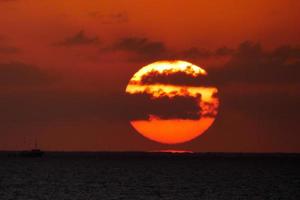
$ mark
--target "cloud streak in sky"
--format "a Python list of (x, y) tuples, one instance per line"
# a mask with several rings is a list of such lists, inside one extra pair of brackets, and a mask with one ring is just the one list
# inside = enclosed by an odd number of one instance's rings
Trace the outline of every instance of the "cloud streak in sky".
[(0, 45), (0, 54), (15, 54), (20, 52), (21, 50), (18, 48), (12, 46)]
[(0, 63), (0, 87), (7, 86), (29, 86), (44, 85), (52, 82), (56, 80), (56, 77), (50, 73), (46, 71), (32, 65), (27, 64), (20, 62), (11, 62), (7, 63)]
[(115, 51), (125, 51), (135, 53), (143, 58), (153, 58), (151, 59), (157, 58), (162, 55), (165, 54), (167, 50), (164, 43), (157, 41), (152, 41), (146, 38), (142, 37), (127, 37), (119, 39), (114, 45), (113, 45), (111, 49)]
[(127, 108), (127, 114), (130, 120), (149, 120), (150, 115), (158, 117), (161, 119), (191, 119), (196, 120), (201, 117), (201, 109), (199, 105), (199, 101), (201, 101), (201, 96), (197, 97), (198, 98), (187, 96), (177, 96), (171, 97), (165, 96), (161, 96), (157, 98), (152, 98), (152, 95), (145, 93), (137, 93), (131, 94), (126, 95), (125, 101), (127, 105), (123, 108)]
[(75, 46), (88, 45), (92, 45), (99, 44), (99, 38), (97, 36), (93, 37), (91, 37), (87, 36), (85, 32), (82, 30), (81, 30), (73, 36), (65, 38), (64, 40), (55, 44), (57, 46), (61, 46), (70, 47)]
[(236, 84), (240, 83), (257, 84), (283, 84), (281, 83), (290, 84), (300, 83), (299, 75), (300, 73), (300, 48), (288, 46), (279, 47), (273, 50), (268, 52), (263, 50), (260, 44), (247, 41), (240, 44), (240, 45), (231, 58), (225, 65), (216, 69), (212, 69), (209, 71), (209, 75), (213, 82), (218, 83), (218, 85), (223, 85), (229, 83)]
[(210, 78), (201, 74), (195, 77), (194, 76), (183, 71), (179, 71), (170, 73), (167, 69), (161, 73), (157, 71), (151, 71), (141, 77), (141, 84), (166, 84), (173, 85), (192, 86), (208, 86), (208, 80), (206, 79)]
[(135, 36), (137, 37), (123, 37), (114, 41), (112, 45), (102, 49), (103, 52), (126, 52), (132, 54), (128, 61), (137, 62), (143, 61), (144, 62), (148, 62), (156, 60), (165, 60), (180, 59), (187, 60), (185, 59), (192, 60), (207, 59), (213, 57), (227, 56), (231, 56), (234, 54), (234, 50), (230, 48), (226, 47), (221, 47), (215, 50), (210, 50), (203, 48), (195, 47), (191, 47), (186, 49), (180, 50), (174, 50), (169, 48), (164, 42), (152, 40), (146, 37), (141, 37)]

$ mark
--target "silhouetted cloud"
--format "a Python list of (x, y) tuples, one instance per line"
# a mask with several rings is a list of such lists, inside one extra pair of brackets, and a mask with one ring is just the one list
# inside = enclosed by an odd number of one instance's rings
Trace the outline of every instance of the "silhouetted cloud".
[(197, 99), (190, 97), (175, 97), (173, 98), (163, 97), (156, 99), (151, 99), (149, 95), (145, 94), (126, 95), (120, 94), (112, 94), (107, 96), (100, 93), (76, 92), (65, 90), (46, 90), (41, 88), (41, 90), (35, 91), (31, 90), (13, 93), (5, 91), (0, 91), (0, 119), (2, 123), (9, 124), (34, 124), (60, 122), (64, 123), (85, 120), (117, 121), (140, 120), (148, 120), (150, 115), (154, 115), (164, 119), (198, 119), (201, 115), (199, 105)]
[(38, 68), (34, 66), (19, 62), (12, 62), (10, 63), (0, 63), (0, 86), (10, 86), (17, 85), (21, 86), (26, 85), (36, 85), (48, 83), (52, 82), (55, 78), (47, 72)]
[(255, 43), (247, 41), (240, 44), (240, 45), (228, 62), (224, 66), (212, 69), (211, 68), (208, 72), (211, 80), (219, 85), (223, 85), (227, 83), (253, 83), (257, 84), (270, 83), (276, 84), (285, 83), (295, 83), (300, 81), (299, 77), (300, 71), (300, 63), (299, 54), (300, 48), (295, 47), (285, 46), (277, 48), (270, 52), (264, 51), (259, 43)]
[(77, 33), (73, 36), (65, 38), (64, 40), (56, 44), (58, 46), (68, 46), (66, 47), (81, 45), (86, 45), (99, 44), (99, 38), (97, 37), (88, 37), (82, 29), (81, 31)]
[(274, 90), (270, 92), (259, 92), (253, 93), (247, 92), (247, 88), (245, 88), (245, 92), (241, 93), (229, 93), (225, 90), (222, 94), (220, 98), (223, 105), (222, 110), (226, 110), (228, 112), (238, 112), (245, 116), (250, 116), (254, 119), (261, 120), (261, 124), (267, 123), (269, 121), (274, 121), (276, 118), (276, 122), (280, 123), (291, 122), (297, 119), (299, 114), (300, 106), (300, 95), (295, 93), (296, 94), (290, 94), (287, 92), (277, 91), (275, 86)]
[(0, 54), (12, 54), (19, 53), (20, 51), (20, 49), (12, 46), (0, 45)]
[(182, 71), (174, 72), (170, 70), (165, 70), (161, 73), (156, 71), (151, 71), (148, 73), (144, 74), (141, 78), (141, 84), (164, 84), (177, 85), (196, 86), (207, 86), (209, 81), (207, 76), (202, 75), (198, 75), (197, 78), (190, 74), (188, 74)]
[(152, 41), (146, 38), (142, 37), (124, 37), (126, 38), (122, 38), (115, 43), (110, 50), (113, 51), (124, 51), (134, 53), (137, 55), (136, 59), (139, 60), (157, 59), (161, 59), (165, 57), (167, 53), (167, 50), (164, 43), (162, 42), (156, 41)]
[[(260, 130), (269, 129), (270, 132), (281, 129), (284, 134), (288, 128), (296, 125), (296, 121), (300, 107), (299, 103), (300, 97), (298, 88), (300, 83), (299, 74), (300, 76), (300, 47), (283, 46), (267, 51), (258, 43), (248, 41), (240, 44), (233, 54), (229, 61), (222, 66), (208, 70), (208, 75), (212, 81), (219, 88), (219, 92), (221, 103), (220, 109), (221, 119), (225, 121), (227, 117), (234, 113), (247, 119), (247, 123), (255, 123), (256, 128)], [(285, 127), (284, 129), (278, 127)], [(267, 87), (267, 90), (263, 89)]]
[(152, 98), (152, 96), (146, 93), (137, 93), (135, 94), (130, 94), (126, 95), (124, 101), (126, 105), (127, 113), (125, 113), (129, 116), (130, 120), (148, 120), (150, 115), (158, 116), (161, 119), (199, 119), (201, 116), (201, 109), (199, 105), (199, 101), (202, 100), (200, 94), (197, 98), (188, 96), (173, 96), (175, 97), (162, 96), (158, 98)]
[(148, 38), (144, 37), (124, 37), (114, 42), (114, 44), (108, 47), (101, 49), (104, 52), (120, 51), (133, 53), (135, 55), (132, 57), (130, 57), (129, 61), (148, 61), (148, 62), (156, 60), (165, 60), (180, 59), (187, 60), (207, 59), (212, 57), (221, 56), (230, 56), (234, 54), (234, 50), (227, 47), (222, 47), (215, 50), (211, 50), (199, 47), (194, 47), (188, 48), (184, 50), (176, 50), (168, 48), (164, 42), (160, 41), (154, 41)]
[[(99, 118), (103, 119), (106, 117), (111, 120), (111, 115), (105, 116), (109, 112), (105, 110), (106, 100), (101, 99), (101, 95), (93, 93), (93, 94), (74, 92), (66, 90), (49, 90), (42, 88), (36, 91), (29, 90), (25, 90), (13, 93), (4, 91), (0, 91), (0, 110), (2, 111), (0, 114), (0, 120), (8, 124), (33, 124), (44, 123), (46, 124), (56, 122), (61, 122), (66, 123), (70, 121), (76, 121), (82, 119), (93, 119)], [(112, 105), (108, 108), (112, 109)]]
[(300, 47), (293, 47), (289, 45), (284, 45), (274, 50), (271, 54), (271, 58), (278, 61), (285, 62), (289, 60), (287, 59), (298, 59), (299, 62), (300, 56)]
[(215, 50), (214, 55), (217, 56), (229, 56), (234, 54), (235, 50), (224, 46), (224, 47), (219, 48)]

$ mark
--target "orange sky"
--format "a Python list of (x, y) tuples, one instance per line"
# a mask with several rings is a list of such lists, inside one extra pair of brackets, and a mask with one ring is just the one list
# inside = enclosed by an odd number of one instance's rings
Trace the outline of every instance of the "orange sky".
[[(0, 114), (0, 149), (9, 149), (24, 148), (24, 138), (30, 141), (37, 134), (42, 148), (50, 150), (143, 150), (171, 149), (162, 145), (148, 141), (136, 134), (129, 124), (123, 109), (127, 102), (122, 102), (122, 95), (130, 78), (139, 68), (156, 60), (175, 58), (187, 60), (204, 67), (220, 87), (221, 101), (220, 114), (211, 130), (196, 140), (173, 148), (197, 151), (300, 151), (299, 138), (295, 131), (296, 102), (300, 97), (298, 90), (300, 84), (297, 80), (299, 58), (300, 33), (299, 18), (300, 2), (296, 0), (230, 0), (226, 1), (170, 0), (121, 0), (117, 1), (105, 0), (97, 1), (69, 0), (16, 0), (0, 1), (0, 95), (2, 112)], [(224, 47), (227, 53), (220, 55), (217, 50)], [(277, 49), (285, 45), (289, 46), (284, 49)], [(285, 104), (291, 107), (283, 110)], [(274, 106), (280, 114), (274, 113)]]

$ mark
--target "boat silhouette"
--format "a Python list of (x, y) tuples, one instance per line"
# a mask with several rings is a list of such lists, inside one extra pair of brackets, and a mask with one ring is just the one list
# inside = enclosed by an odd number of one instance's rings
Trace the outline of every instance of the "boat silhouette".
[(44, 151), (42, 151), (42, 150), (38, 148), (37, 141), (38, 140), (35, 140), (35, 144), (33, 149), (29, 150), (25, 150), (20, 152), (19, 155), (22, 157), (42, 157), (44, 155)]

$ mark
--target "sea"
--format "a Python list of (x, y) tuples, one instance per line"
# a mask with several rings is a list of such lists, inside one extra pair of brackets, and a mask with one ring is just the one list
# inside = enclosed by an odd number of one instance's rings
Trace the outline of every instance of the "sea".
[(168, 200), (219, 199), (255, 199), (259, 200), (272, 199), (300, 199), (300, 154), (253, 154), (203, 153), (177, 153), (113, 152), (95, 152), (91, 153), (77, 152), (68, 153), (64, 152), (47, 152), (41, 157), (24, 157), (14, 152), (1, 152), (0, 157), (0, 200), (7, 200), (112, 200), (123, 199), (134, 200), (142, 199), (157, 200), (164, 199)]

